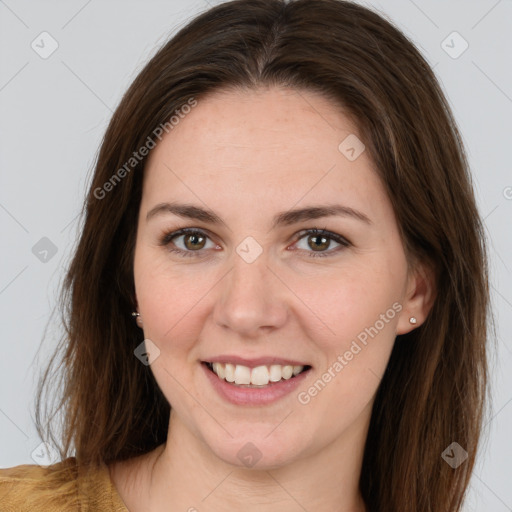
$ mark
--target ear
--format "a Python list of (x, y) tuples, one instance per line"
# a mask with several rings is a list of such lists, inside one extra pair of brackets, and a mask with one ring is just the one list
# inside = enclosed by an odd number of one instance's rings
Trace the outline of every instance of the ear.
[[(402, 303), (403, 308), (398, 321), (396, 334), (405, 334), (420, 326), (425, 320), (434, 303), (436, 295), (435, 274), (433, 268), (425, 263), (416, 263), (409, 273), (406, 293)], [(411, 316), (415, 318), (417, 322), (411, 325), (410, 321)]]
[(131, 301), (133, 309), (133, 311), (138, 311), (138, 304), (137, 295), (135, 290), (133, 290), (131, 294)]

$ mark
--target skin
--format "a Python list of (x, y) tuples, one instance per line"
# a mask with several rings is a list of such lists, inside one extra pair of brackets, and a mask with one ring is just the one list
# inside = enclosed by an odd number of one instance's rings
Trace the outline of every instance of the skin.
[[(358, 488), (363, 452), (375, 394), (391, 353), (395, 337), (421, 325), (432, 305), (433, 293), (428, 271), (418, 263), (413, 271), (406, 258), (391, 204), (366, 151), (351, 162), (337, 148), (350, 133), (362, 138), (353, 122), (339, 107), (317, 93), (276, 87), (246, 91), (218, 91), (199, 101), (197, 106), (152, 150), (145, 173), (134, 260), (134, 272), (138, 309), (145, 338), (149, 338), (161, 351), (150, 367), (172, 408), (168, 442), (151, 453), (110, 467), (112, 479), (130, 511), (296, 511), (301, 510), (357, 512), (366, 510)], [(219, 396), (205, 376), (199, 361), (221, 354), (291, 357), (314, 367), (298, 390), (266, 406), (232, 405)], [(307, 404), (300, 403), (297, 395), (319, 379), (365, 328), (372, 326), (397, 302), (402, 307), (368, 342)], [(272, 228), (274, 214), (296, 208), (337, 203), (357, 210), (369, 218), (370, 223), (348, 216), (330, 216)], [(214, 211), (226, 223), (217, 225), (164, 213), (146, 219), (149, 210), (164, 202), (188, 203)], [(315, 235), (303, 236), (303, 229), (323, 228), (350, 241), (347, 248), (332, 240), (315, 253)], [(208, 237), (197, 250), (189, 236), (180, 236), (165, 246), (160, 244), (162, 237), (184, 227), (201, 229)], [(235, 251), (247, 236), (253, 237), (264, 251), (250, 264)], [(262, 457), (253, 467), (245, 467), (236, 454), (247, 442), (254, 443)], [(185, 258), (170, 251), (172, 247), (195, 253)], [(416, 326), (408, 322), (411, 315), (417, 318)], [(327, 257), (309, 257), (322, 251)]]

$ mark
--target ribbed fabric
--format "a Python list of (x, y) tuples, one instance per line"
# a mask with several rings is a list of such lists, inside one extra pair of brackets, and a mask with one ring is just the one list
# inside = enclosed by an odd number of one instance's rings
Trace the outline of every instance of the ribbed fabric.
[[(21, 465), (5, 469), (0, 469), (0, 512), (128, 512), (111, 480), (107, 466), (103, 465), (98, 468), (78, 468), (74, 456), (51, 466), (43, 467), (36, 465)], [(64, 470), (60, 477), (56, 477), (56, 470)]]

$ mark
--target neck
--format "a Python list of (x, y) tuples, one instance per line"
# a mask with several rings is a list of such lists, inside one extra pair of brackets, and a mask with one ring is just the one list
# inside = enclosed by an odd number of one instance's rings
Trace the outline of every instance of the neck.
[(243, 510), (247, 512), (295, 512), (301, 509), (306, 510), (346, 512), (365, 512), (365, 506), (359, 491), (359, 479), (367, 429), (358, 424), (318, 452), (298, 458), (286, 465), (273, 468), (258, 469), (233, 466), (220, 459), (171, 412), (168, 441), (142, 459), (136, 470), (138, 494), (129, 504), (131, 511), (148, 510), (159, 512), (181, 510), (189, 512), (226, 512)]

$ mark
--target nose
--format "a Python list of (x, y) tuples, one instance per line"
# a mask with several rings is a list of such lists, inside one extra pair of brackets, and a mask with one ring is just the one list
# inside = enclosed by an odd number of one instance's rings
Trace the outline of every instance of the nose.
[(257, 338), (283, 326), (287, 320), (289, 312), (288, 305), (289, 291), (276, 274), (277, 272), (269, 267), (267, 259), (263, 253), (253, 263), (248, 263), (235, 253), (233, 268), (225, 275), (220, 284), (220, 295), (214, 307), (214, 317), (215, 323), (225, 329), (229, 329), (244, 338)]

